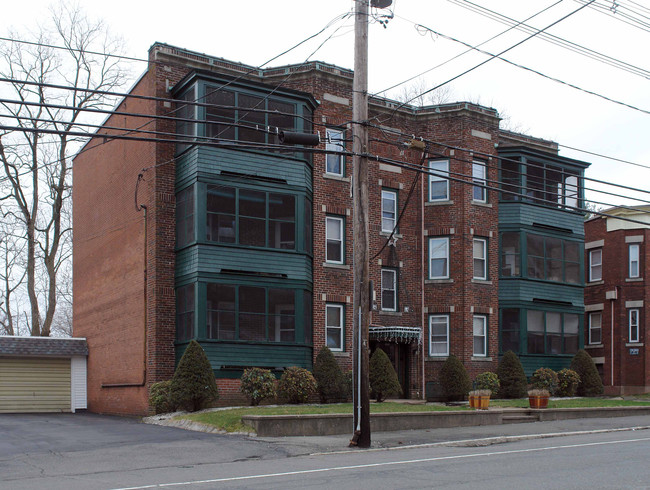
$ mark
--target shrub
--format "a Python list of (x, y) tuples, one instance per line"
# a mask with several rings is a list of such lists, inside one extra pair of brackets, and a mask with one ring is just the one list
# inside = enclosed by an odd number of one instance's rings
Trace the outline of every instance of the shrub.
[(248, 397), (252, 406), (257, 406), (264, 398), (273, 398), (276, 396), (275, 377), (270, 370), (253, 367), (254, 368), (245, 369), (240, 380), (241, 382), (240, 391)]
[(591, 356), (583, 349), (580, 349), (576, 354), (572, 360), (571, 365), (571, 369), (577, 373), (580, 379), (576, 391), (579, 396), (596, 396), (602, 394), (603, 390), (603, 385), (599, 374)]
[(492, 372), (483, 372), (478, 375), (475, 379), (475, 386), (476, 390), (484, 391), (487, 390), (491, 392), (489, 394), (496, 393), (500, 385), (498, 377), (496, 373)]
[(469, 376), (462, 362), (454, 355), (450, 355), (444, 363), (441, 369), (439, 379), (444, 395), (448, 401), (452, 401), (463, 400), (467, 395), (471, 387)]
[(149, 404), (151, 408), (153, 408), (155, 414), (172, 412), (175, 408), (172, 403), (171, 396), (171, 379), (157, 383), (153, 383), (150, 388)]
[(305, 403), (309, 400), (310, 396), (316, 392), (316, 381), (311, 373), (307, 369), (296, 367), (287, 367), (278, 383), (278, 391), (281, 396), (287, 399), (288, 402), (294, 404)]
[(339, 365), (330, 349), (324, 345), (317, 356), (314, 364), (313, 375), (316, 380), (321, 403), (329, 403), (346, 398), (346, 393), (347, 389), (345, 377)]
[(386, 353), (382, 349), (377, 348), (372, 355), (369, 362), (369, 379), (372, 396), (377, 402), (381, 402), (390, 396), (395, 396), (401, 394), (401, 387), (396, 373)]
[(571, 397), (575, 395), (580, 379), (579, 375), (573, 370), (564, 368), (557, 373), (558, 377), (558, 386), (556, 394), (561, 397)]
[(500, 383), (498, 394), (499, 398), (520, 398), (526, 396), (527, 390), (527, 380), (521, 363), (518, 357), (513, 351), (510, 350), (505, 353), (500, 361), (497, 369), (497, 373)]
[(533, 388), (538, 389), (546, 389), (551, 394), (555, 394), (558, 384), (558, 377), (556, 373), (552, 369), (543, 367), (536, 370), (531, 378), (531, 383)]
[(191, 340), (179, 362), (171, 381), (171, 397), (172, 403), (176, 408), (180, 408), (190, 411), (196, 411), (206, 407), (219, 398), (218, 389), (216, 385), (215, 377), (208, 359), (203, 349), (196, 341)]
[(353, 372), (354, 371), (350, 370), (345, 373), (344, 378), (345, 381), (346, 399), (353, 399), (353, 393), (354, 385), (353, 376)]

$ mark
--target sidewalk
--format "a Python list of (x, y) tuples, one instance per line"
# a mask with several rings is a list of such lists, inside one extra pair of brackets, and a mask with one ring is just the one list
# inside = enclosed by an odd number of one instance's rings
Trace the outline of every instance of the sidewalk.
[[(525, 439), (566, 436), (576, 432), (612, 431), (625, 430), (650, 430), (650, 416), (632, 416), (628, 417), (577, 419), (568, 420), (487, 426), (480, 426), (384, 432), (371, 433), (372, 450), (385, 450), (414, 445), (461, 445), (474, 446), (504, 443), (520, 439)], [(347, 447), (352, 434), (352, 426), (349, 435), (290, 437), (255, 437), (256, 440), (265, 442), (286, 452), (291, 456), (342, 451), (358, 451), (363, 449)]]

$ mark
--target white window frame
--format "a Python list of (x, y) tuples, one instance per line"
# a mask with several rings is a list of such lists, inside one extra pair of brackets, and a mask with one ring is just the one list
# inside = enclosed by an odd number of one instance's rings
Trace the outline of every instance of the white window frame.
[[(480, 184), (482, 186), (486, 186), (487, 162), (474, 161), (472, 165), (472, 180), (474, 184)], [(477, 202), (483, 203), (487, 202), (487, 190), (485, 187), (481, 187), (474, 185), (472, 188), (472, 201)], [(476, 198), (475, 194), (477, 191), (480, 192), (480, 198)]]
[[(589, 255), (589, 282), (593, 282), (602, 280), (602, 248), (590, 250)], [(594, 270), (599, 267), (600, 273), (597, 277), (594, 273)], [(598, 263), (593, 259), (598, 252), (599, 260)]]
[[(602, 312), (593, 312), (589, 313), (588, 319), (589, 325), (588, 329), (589, 335), (589, 345), (598, 345), (602, 343), (602, 316), (603, 318)], [(600, 338), (598, 342), (594, 342), (592, 339), (592, 332), (599, 329), (600, 333)], [(597, 317), (599, 318), (599, 325), (597, 328), (593, 326), (593, 319)]]
[[(640, 277), (640, 244), (630, 244), (628, 247), (628, 278), (636, 278)], [(636, 270), (633, 270), (635, 266)]]
[[(326, 216), (325, 262), (335, 264), (343, 264), (345, 259), (345, 253), (344, 244), (345, 234), (344, 220), (342, 217), (330, 216)], [(338, 242), (340, 247), (340, 254), (341, 258), (339, 261), (333, 260), (328, 259), (327, 253), (328, 247), (328, 243), (331, 242)], [(337, 226), (339, 231), (340, 239), (334, 238), (330, 238), (330, 224), (333, 226)]]
[[(325, 173), (328, 175), (332, 175), (340, 177), (343, 177), (345, 173), (345, 156), (335, 153), (326, 153), (325, 162)], [(326, 152), (340, 152), (345, 150), (344, 141), (344, 130), (332, 128), (326, 128), (326, 143), (325, 148)], [(333, 172), (329, 170), (328, 161), (331, 159), (338, 159), (339, 172)]]
[[(429, 254), (428, 258), (429, 262), (429, 279), (449, 279), (449, 264), (450, 260), (449, 245), (449, 237), (430, 237), (429, 240)], [(440, 259), (444, 257), (432, 257), (433, 244), (437, 242), (440, 243), (445, 242), (445, 254), (444, 258), (446, 261), (445, 273), (440, 276), (433, 276), (431, 264), (434, 259)]]
[[(397, 271), (394, 269), (381, 269), (381, 307), (382, 311), (397, 311), (398, 304), (397, 301), (398, 300), (397, 293), (398, 292), (397, 287), (398, 286), (397, 279)], [(393, 303), (393, 308), (389, 308), (385, 307), (384, 302), (384, 291), (392, 291)], [(385, 284), (384, 278), (384, 274), (388, 274), (393, 276), (392, 285), (392, 289), (390, 288), (390, 284)]]
[[(487, 316), (483, 315), (473, 315), (473, 357), (487, 357)], [(483, 353), (477, 353), (475, 349), (475, 340), (478, 338), (482, 338)], [(480, 321), (479, 328), (482, 327), (482, 331), (477, 336), (477, 321)]]
[[(480, 280), (487, 280), (487, 239), (483, 238), (473, 238), (473, 278)], [(476, 257), (475, 253), (476, 251), (474, 245), (479, 243), (482, 244), (482, 257)], [(482, 270), (477, 271), (476, 261), (482, 261)]]
[[(429, 176), (429, 187), (428, 198), (429, 202), (444, 201), (450, 201), (450, 188), (448, 179), (437, 175), (432, 175), (430, 172)], [(449, 160), (429, 160), (429, 167), (430, 171), (439, 174), (445, 174), (449, 175)], [(445, 197), (441, 198), (433, 198), (431, 194), (432, 184), (435, 182), (445, 182), (446, 186)]]
[[(429, 356), (434, 357), (445, 357), (449, 356), (449, 315), (429, 315)], [(444, 319), (444, 323), (446, 328), (446, 337), (444, 342), (433, 342), (432, 337), (432, 333), (433, 331), (432, 326), (434, 322), (434, 319), (440, 320)], [(445, 348), (445, 352), (438, 352), (434, 353), (432, 347), (435, 344), (441, 345), (444, 344)]]
[[(630, 343), (638, 343), (640, 335), (639, 334), (639, 328), (640, 324), (639, 319), (640, 309), (630, 309), (628, 315), (628, 337)], [(637, 331), (633, 337), (633, 328)]]
[[(397, 220), (397, 192), (392, 190), (382, 189), (381, 194), (381, 228), (382, 232), (392, 233), (396, 226)], [(392, 199), (394, 205), (392, 213), (392, 218), (384, 215), (391, 212), (384, 209), (384, 199)], [(384, 220), (392, 221), (392, 226), (388, 227), (384, 227)]]
[[(345, 346), (344, 341), (345, 337), (344, 336), (344, 306), (341, 304), (330, 303), (326, 303), (325, 310), (325, 344), (327, 345), (328, 336), (329, 330), (338, 330), (338, 333), (340, 348), (327, 346), (331, 351), (337, 352), (343, 352)], [(338, 309), (339, 326), (331, 326), (327, 324), (328, 318), (328, 310), (331, 309)]]

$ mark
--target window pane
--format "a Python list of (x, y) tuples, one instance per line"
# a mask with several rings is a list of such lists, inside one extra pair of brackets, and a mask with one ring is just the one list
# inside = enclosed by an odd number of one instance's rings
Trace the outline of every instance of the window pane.
[[(328, 140), (326, 143), (326, 151), (331, 152), (339, 152), (344, 151), (343, 132), (338, 130), (331, 129), (327, 129), (326, 132)], [(344, 168), (343, 167), (344, 157), (338, 154), (328, 153), (326, 155), (326, 173), (342, 176)]]
[(343, 343), (342, 335), (343, 329), (342, 306), (334, 305), (326, 305), (326, 341), (328, 348), (335, 350), (342, 350), (343, 348), (342, 341)]
[(481, 356), (486, 355), (486, 317), (473, 317), (473, 351), (474, 355)]
[(600, 344), (602, 340), (601, 334), (602, 330), (602, 313), (591, 313), (589, 316), (589, 344)]
[(269, 226), (269, 246), (274, 248), (289, 249), (295, 249), (295, 197), (290, 195), (276, 194), (269, 194), (269, 213), (270, 217)]
[(262, 192), (243, 189), (239, 191), (239, 211), (240, 215), (239, 222), (239, 230), (240, 244), (245, 245), (249, 245), (262, 247), (266, 246), (266, 193)]
[(566, 354), (573, 354), (577, 353), (579, 346), (579, 317), (575, 314), (564, 314), (564, 339), (565, 343), (564, 352)]
[(268, 125), (274, 128), (276, 127), (283, 130), (295, 130), (294, 116), (291, 115), (296, 113), (295, 105), (274, 99), (269, 99), (268, 104), (268, 110), (277, 112), (270, 112), (268, 115)]
[(206, 118), (209, 124), (206, 125), (206, 133), (207, 137), (232, 140), (235, 140), (235, 128), (234, 124), (235, 116), (235, 93), (230, 91), (222, 90), (217, 90), (215, 86), (208, 86), (204, 89), (206, 90), (205, 102), (213, 105), (206, 107)]
[(506, 352), (507, 350), (511, 350), (516, 353), (518, 353), (520, 344), (520, 316), (519, 318), (520, 310), (518, 309), (503, 309), (501, 315), (502, 315), (501, 336), (501, 348), (502, 352)]
[(265, 133), (266, 129), (265, 121), (266, 117), (264, 112), (265, 106), (264, 98), (240, 93), (238, 96), (238, 103), (239, 109), (238, 113), (239, 125), (239, 141), (265, 142), (266, 137)]
[[(476, 184), (480, 184), (485, 185), (486, 163), (473, 163), (473, 182)], [(473, 186), (473, 199), (477, 201), (485, 201), (486, 191), (485, 187), (479, 186)]]
[(223, 243), (235, 243), (236, 239), (235, 224), (235, 210), (236, 206), (235, 197), (235, 189), (230, 187), (215, 185), (209, 185), (207, 189), (207, 216), (206, 239)]
[(269, 289), (269, 324), (270, 336), (269, 340), (279, 342), (295, 342), (295, 291), (290, 289)]
[(501, 267), (501, 275), (505, 277), (515, 277), (520, 275), (520, 250), (519, 233), (503, 233), (501, 236), (502, 262)]
[(503, 193), (501, 198), (504, 200), (517, 200), (520, 198), (516, 194), (521, 194), (520, 182), (521, 180), (519, 166), (520, 162), (503, 159), (501, 161), (501, 176)]
[(194, 241), (194, 187), (191, 186), (178, 193), (176, 200), (176, 235), (177, 247), (182, 247)]
[(560, 354), (562, 351), (562, 335), (561, 314), (553, 312), (546, 312), (546, 354)]
[(430, 239), (429, 245), (430, 261), (430, 278), (444, 278), (448, 276), (448, 269), (447, 265), (448, 261), (448, 240), (445, 238), (441, 239)]
[(207, 284), (207, 301), (206, 305), (207, 313), (207, 337), (211, 339), (230, 340), (235, 339), (235, 334), (236, 330), (235, 323), (235, 286), (219, 284)]
[(265, 312), (266, 300), (265, 289), (256, 287), (244, 286), (240, 286), (239, 291), (239, 340), (266, 340), (266, 319)]
[(191, 284), (178, 288), (176, 291), (176, 336), (178, 341), (188, 340), (194, 337), (194, 310), (195, 288), (195, 284)]
[(429, 166), (432, 172), (436, 173), (437, 175), (429, 175), (429, 201), (442, 200), (449, 200), (448, 180), (444, 176), (448, 175), (449, 165), (449, 161), (430, 161)]
[(382, 231), (387, 232), (392, 232), (395, 226), (396, 222), (396, 193), (389, 191), (382, 191)]
[(337, 218), (328, 218), (326, 220), (326, 261), (338, 263), (342, 263), (342, 237), (343, 233), (342, 220)]
[(434, 356), (437, 355), (448, 355), (448, 316), (432, 316), (429, 321), (430, 331), (430, 355)]
[(580, 248), (579, 244), (575, 242), (565, 241), (564, 244), (565, 256), (565, 260), (573, 262), (579, 262), (580, 258), (579, 259), (580, 253)]
[(381, 308), (384, 310), (395, 311), (396, 307), (396, 272), (392, 270), (381, 270)]
[(306, 253), (311, 254), (312, 252), (312, 231), (312, 204), (309, 199), (305, 198), (304, 201), (304, 249)]
[(529, 310), (527, 313), (527, 330), (528, 344), (527, 352), (530, 354), (544, 354), (544, 312)]

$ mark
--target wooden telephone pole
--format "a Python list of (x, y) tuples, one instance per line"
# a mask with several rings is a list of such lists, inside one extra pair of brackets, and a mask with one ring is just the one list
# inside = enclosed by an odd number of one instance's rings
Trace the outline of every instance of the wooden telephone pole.
[(353, 202), (354, 215), (353, 232), (354, 328), (354, 421), (355, 433), (353, 439), (358, 447), (365, 448), (370, 446), (369, 380), (368, 376), (369, 356), (369, 347), (368, 343), (370, 316), (369, 282), (368, 201), (369, 196), (368, 179), (368, 162), (366, 156), (368, 149), (368, 96), (367, 92), (368, 78), (367, 74), (368, 56), (368, 18), (369, 8), (367, 0), (357, 0), (355, 11), (355, 39), (353, 93)]

